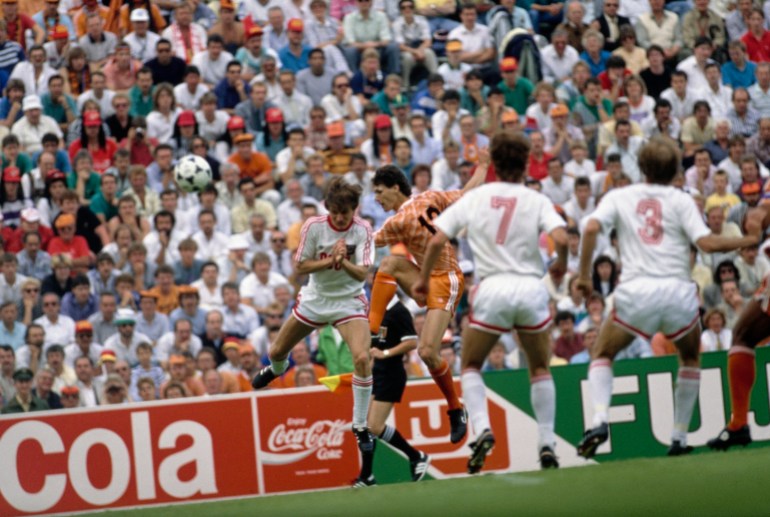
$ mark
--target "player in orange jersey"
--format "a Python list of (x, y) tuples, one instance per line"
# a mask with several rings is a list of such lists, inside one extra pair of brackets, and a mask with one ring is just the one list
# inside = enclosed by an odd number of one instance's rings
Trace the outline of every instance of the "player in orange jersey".
[[(378, 169), (373, 180), (375, 199), (387, 211), (394, 210), (398, 212), (388, 219), (374, 237), (377, 248), (402, 242), (414, 259), (414, 263), (402, 257), (388, 256), (382, 260), (373, 284), (369, 317), (371, 334), (377, 335), (389, 302), (395, 293), (399, 284), (406, 293), (412, 293), (412, 287), (419, 277), (420, 270), (427, 244), (436, 231), (430, 222), (466, 191), (483, 183), (490, 162), (488, 153), (485, 149), (480, 152), (479, 163), (473, 176), (462, 190), (448, 191), (427, 191), (411, 198), (411, 188), (404, 174), (394, 166), (386, 166)], [(463, 276), (452, 248), (448, 243), (442, 251), (431, 276), (428, 298), (412, 295), (419, 305), (427, 307), (426, 319), (418, 343), (418, 352), (447, 401), (451, 430), (450, 439), (453, 444), (461, 441), (467, 432), (467, 415), (455, 391), (451, 368), (439, 355), (441, 339), (450, 322), (462, 294), (464, 286)]]
[[(731, 403), (731, 420), (717, 437), (707, 442), (710, 449), (727, 450), (730, 446), (750, 444), (752, 440), (748, 423), (748, 414), (751, 393), (756, 376), (755, 353), (754, 349), (770, 336), (770, 274), (764, 279), (754, 298), (746, 304), (733, 330), (733, 341), (728, 354), (728, 373)], [(744, 230), (750, 221), (762, 218), (762, 230), (767, 230), (770, 225), (770, 199), (764, 199), (759, 207), (748, 212), (743, 221)]]

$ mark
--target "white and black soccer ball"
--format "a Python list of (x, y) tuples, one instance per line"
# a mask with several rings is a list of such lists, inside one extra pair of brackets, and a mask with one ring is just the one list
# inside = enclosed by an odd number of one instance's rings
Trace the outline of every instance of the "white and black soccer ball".
[(210, 166), (204, 158), (192, 154), (186, 156), (179, 160), (175, 168), (175, 179), (179, 188), (187, 192), (199, 192), (212, 182), (212, 171)]

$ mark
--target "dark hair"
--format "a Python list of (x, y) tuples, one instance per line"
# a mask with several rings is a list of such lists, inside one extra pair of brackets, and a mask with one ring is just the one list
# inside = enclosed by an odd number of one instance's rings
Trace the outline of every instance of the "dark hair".
[(82, 286), (90, 287), (90, 282), (88, 278), (85, 274), (79, 274), (74, 277), (71, 285), (71, 289)]
[(48, 143), (54, 143), (58, 145), (60, 140), (57, 135), (54, 134), (49, 132), (44, 134), (40, 142), (44, 145)]
[(675, 70), (671, 72), (671, 77), (678, 77), (683, 78), (687, 81), (688, 77), (687, 73), (681, 70)]
[(671, 109), (672, 107), (671, 102), (664, 98), (661, 98), (657, 100), (654, 110), (657, 114), (657, 111), (661, 108), (667, 108)]
[(47, 349), (44, 356), (48, 357), (53, 353), (59, 353), (63, 355), (64, 356), (65, 354), (63, 346), (59, 344), (51, 344)]
[(522, 133), (499, 132), (493, 136), (490, 146), (490, 155), (498, 178), (502, 180), (515, 183), (520, 181), (524, 174), (529, 160), (530, 142)]
[(568, 311), (559, 311), (556, 315), (554, 320), (557, 325), (563, 321), (567, 321), (568, 320), (573, 322), (574, 324), (575, 320), (575, 317), (573, 313)]
[(580, 186), (586, 186), (590, 188), (591, 186), (590, 178), (581, 176), (575, 179), (574, 187), (576, 188)]
[(617, 267), (614, 261), (609, 257), (605, 255), (600, 255), (594, 262), (592, 279), (594, 290), (595, 291), (604, 295), (601, 289), (601, 280), (598, 273), (598, 268), (601, 264), (606, 263), (610, 264), (612, 269), (609, 281), (609, 290), (608, 294), (613, 292), (617, 282), (617, 275), (618, 277)]
[(388, 165), (378, 168), (372, 180), (372, 186), (382, 185), (389, 188), (394, 186), (398, 186), (400, 192), (405, 196), (411, 196), (411, 187), (405, 175), (400, 169), (393, 165)]
[(158, 267), (155, 273), (155, 277), (157, 278), (158, 277), (162, 274), (168, 274), (172, 276), (173, 278), (174, 274), (174, 268), (167, 264), (163, 264)]
[(638, 161), (641, 172), (648, 178), (651, 183), (655, 183), (667, 185), (673, 180), (679, 169), (680, 157), (679, 150), (673, 145), (667, 141), (661, 138), (654, 138), (640, 150), (638, 157)]
[(314, 55), (318, 55), (319, 54), (325, 58), (325, 55), (322, 49), (320, 48), (314, 48), (309, 52), (308, 57), (308, 58), (312, 58)]
[[(86, 126), (84, 122), (85, 118), (85, 111), (80, 116), (81, 122), (80, 141), (82, 150), (88, 150), (88, 138), (86, 132)], [(104, 124), (103, 122), (98, 126), (99, 132), (97, 137), (98, 143), (100, 149), (106, 149), (106, 144), (107, 136), (104, 128)], [(91, 157), (90, 152), (88, 157)]]
[(733, 272), (734, 278), (729, 280), (734, 280), (738, 285), (740, 282), (740, 272), (732, 260), (726, 259), (719, 263), (715, 269), (713, 273), (713, 280), (714, 284), (721, 286), (722, 282), (719, 272), (722, 268), (730, 268)]
[(157, 224), (160, 217), (170, 217), (172, 224), (172, 228), (174, 227), (176, 222), (175, 215), (171, 212), (167, 210), (161, 210), (157, 212), (153, 218), (153, 224), (157, 229)]
[(626, 69), (626, 64), (625, 60), (621, 57), (616, 55), (611, 55), (607, 60), (606, 65), (606, 69), (615, 68), (621, 68)]
[[(693, 114), (694, 114), (701, 108), (706, 108), (709, 114), (711, 113), (711, 107), (710, 105), (707, 101), (701, 100), (694, 102), (693, 109)], [(733, 92), (733, 97), (735, 93), (736, 92)]]
[(349, 183), (339, 176), (330, 180), (326, 186), (325, 197), (325, 203), (327, 208), (331, 211), (338, 211), (355, 210), (358, 206), (362, 190), (358, 185), (354, 185)]
[(648, 58), (652, 52), (657, 52), (664, 56), (665, 56), (665, 52), (663, 48), (657, 44), (653, 44), (648, 47), (646, 54)]
[(461, 97), (458, 91), (453, 89), (450, 89), (445, 91), (443, 96), (442, 98), (442, 102), (446, 102), (452, 100), (459, 102), (461, 101)]

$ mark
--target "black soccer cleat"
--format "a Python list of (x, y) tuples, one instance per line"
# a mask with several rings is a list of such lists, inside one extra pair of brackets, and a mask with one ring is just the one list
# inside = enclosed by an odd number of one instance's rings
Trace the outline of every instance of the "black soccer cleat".
[(269, 365), (260, 370), (255, 376), (252, 381), (252, 387), (256, 390), (262, 389), (268, 386), (277, 376)]
[(359, 450), (363, 453), (370, 453), (374, 451), (375, 441), (373, 436), (367, 427), (363, 426), (364, 427), (353, 427), (353, 432), (356, 438), (358, 444)]
[(588, 459), (592, 458), (596, 453), (597, 448), (602, 444), (607, 441), (609, 433), (608, 423), (603, 423), (592, 429), (586, 431), (583, 438), (578, 445), (577, 448), (578, 455)]
[(428, 468), (430, 464), (431, 460), (430, 456), (419, 450), (420, 455), (419, 459), (410, 462), (410, 468), (413, 482), (419, 481), (423, 479), (427, 473)]
[(747, 425), (733, 431), (727, 428), (723, 429), (717, 437), (707, 442), (707, 446), (712, 449), (726, 451), (732, 446), (736, 446), (740, 445), (744, 447), (752, 443), (752, 440), (749, 427)]
[(364, 488), (376, 486), (377, 484), (374, 476), (370, 475), (368, 478), (364, 479), (360, 477), (356, 478), (353, 483), (353, 488)]
[(450, 438), (451, 443), (459, 443), (465, 436), (467, 432), (467, 412), (464, 407), (446, 411), (449, 418), (451, 427)]
[(677, 440), (673, 440), (671, 445), (667, 453), (668, 456), (680, 456), (689, 454), (695, 449), (691, 446), (682, 445), (681, 441)]
[(486, 457), (495, 445), (495, 439), (490, 430), (486, 429), (478, 436), (477, 440), (469, 445), (472, 450), (472, 452), (467, 464), (468, 473), (473, 474), (478, 473), (483, 467)]
[(559, 468), (558, 460), (554, 452), (551, 447), (547, 446), (543, 446), (540, 450), (539, 456), (539, 460), (541, 465), (541, 470), (551, 469), (555, 469)]

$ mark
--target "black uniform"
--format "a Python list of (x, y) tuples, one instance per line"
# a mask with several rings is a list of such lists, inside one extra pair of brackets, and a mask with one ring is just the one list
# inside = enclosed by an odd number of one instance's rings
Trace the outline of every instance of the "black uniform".
[[(378, 401), (395, 403), (400, 402), (406, 385), (407, 377), (403, 362), (403, 355), (398, 355), (382, 359), (375, 359), (373, 369), (373, 398)], [(391, 307), (386, 312), (381, 325), (380, 339), (372, 341), (372, 346), (382, 350), (391, 349), (403, 342), (417, 338), (411, 314), (400, 301)]]

